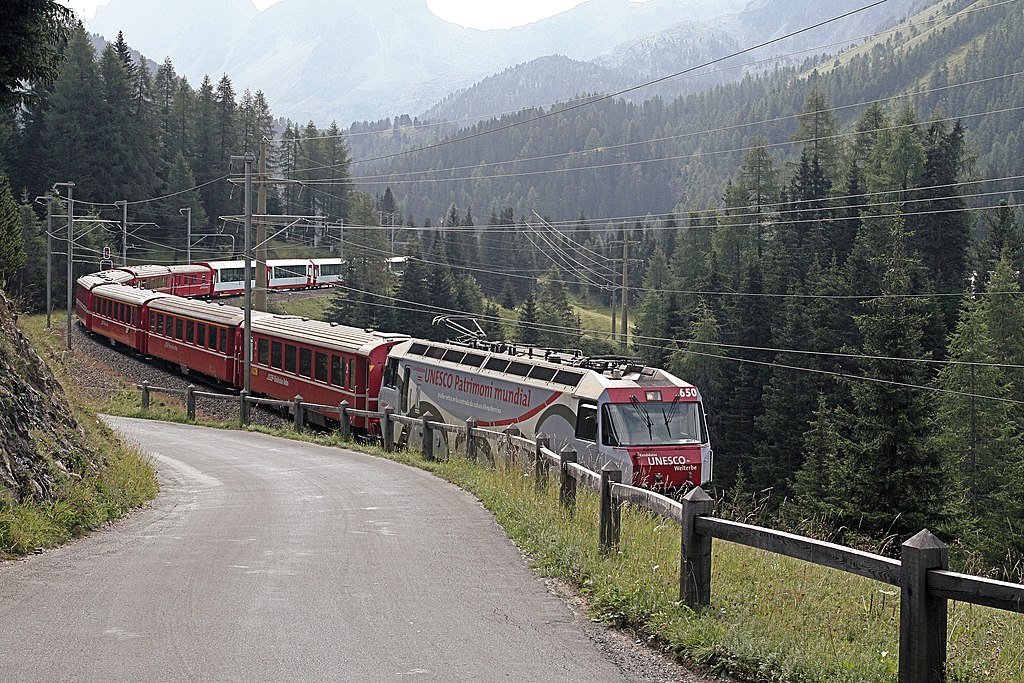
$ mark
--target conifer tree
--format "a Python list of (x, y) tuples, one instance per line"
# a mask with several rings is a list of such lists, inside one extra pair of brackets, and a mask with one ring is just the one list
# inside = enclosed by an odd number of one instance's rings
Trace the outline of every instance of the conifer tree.
[(540, 331), (537, 326), (539, 319), (537, 299), (532, 289), (527, 295), (520, 307), (516, 331), (516, 336), (518, 340), (524, 344), (531, 345), (537, 345), (540, 341)]
[(904, 296), (911, 292), (911, 271), (919, 265), (906, 254), (907, 235), (898, 216), (892, 222), (881, 286), (881, 297), (864, 302), (865, 313), (856, 319), (863, 339), (861, 353), (872, 358), (863, 361), (863, 372), (868, 381), (855, 382), (851, 388), (852, 404), (842, 429), (848, 443), (839, 458), (849, 460), (851, 470), (844, 494), (843, 524), (860, 524), (863, 531), (876, 535), (895, 533), (902, 539), (926, 527), (942, 523), (949, 510), (947, 464), (931, 436), (934, 419), (934, 397), (922, 388), (929, 381), (922, 365), (899, 359), (925, 357), (923, 342), (927, 324), (927, 308), (918, 300)]
[(7, 281), (24, 266), (26, 258), (20, 213), (12, 193), (8, 177), (0, 174), (0, 287), (6, 286)]

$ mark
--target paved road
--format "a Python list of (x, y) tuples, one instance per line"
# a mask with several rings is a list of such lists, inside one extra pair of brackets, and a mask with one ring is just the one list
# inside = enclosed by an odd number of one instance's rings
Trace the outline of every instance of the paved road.
[(0, 679), (15, 681), (267, 680), (422, 681), (615, 681), (624, 676), (583, 633), (577, 617), (535, 577), (489, 514), (471, 496), (423, 472), (353, 452), (331, 449), (261, 435), (110, 417), (110, 423), (134, 441), (144, 441), (160, 473), (162, 492), (154, 505), (107, 530), (43, 555), (0, 566)]

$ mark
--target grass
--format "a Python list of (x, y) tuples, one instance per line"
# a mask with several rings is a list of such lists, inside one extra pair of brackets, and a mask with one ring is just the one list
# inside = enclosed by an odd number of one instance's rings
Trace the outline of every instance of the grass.
[[(31, 501), (19, 502), (10, 496), (0, 497), (0, 555), (15, 556), (60, 544), (122, 517), (154, 497), (158, 489), (153, 468), (143, 454), (119, 441), (113, 433), (95, 417), (100, 403), (75, 386), (73, 380), (74, 360), (62, 361), (60, 355), (63, 339), (43, 331), (44, 319), (38, 316), (20, 316), (20, 324), (39, 353), (44, 357), (65, 388), (66, 398), (82, 429), (81, 433), (73, 432), (70, 438), (76, 450), (91, 452), (97, 456), (97, 462), (91, 462), (84, 457), (72, 458), (67, 474), (56, 469), (52, 499), (42, 502)], [(53, 435), (49, 433), (32, 433), (40, 453), (52, 452)]]

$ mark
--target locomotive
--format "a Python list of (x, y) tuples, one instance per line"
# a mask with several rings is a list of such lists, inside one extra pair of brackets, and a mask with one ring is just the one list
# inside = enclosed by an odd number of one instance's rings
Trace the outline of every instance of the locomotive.
[[(286, 401), (300, 394), (307, 402), (336, 406), (345, 400), (355, 410), (378, 411), (389, 405), (400, 415), (413, 416), (433, 415), (433, 419), (456, 424), (474, 418), (478, 426), (497, 431), (514, 426), (528, 439), (544, 433), (555, 451), (571, 444), (581, 464), (597, 471), (610, 462), (623, 470), (623, 481), (650, 488), (677, 489), (709, 483), (713, 469), (713, 456), (699, 389), (667, 372), (624, 357), (587, 357), (577, 351), (558, 351), (482, 340), (478, 335), (442, 343), (304, 318), (253, 311), (251, 315), (252, 356), (250, 385), (254, 393)], [(234, 282), (236, 262), (177, 267), (147, 266), (96, 273), (78, 278), (76, 309), (81, 324), (91, 333), (237, 390), (244, 386), (244, 312), (239, 308), (188, 297), (217, 295), (216, 286)], [(311, 261), (268, 266), (269, 283), (277, 277), (279, 287), (316, 286), (320, 269)], [(364, 436), (379, 435), (380, 421), (354, 416), (351, 428)], [(406, 427), (393, 422), (395, 443), (407, 443), (411, 436)], [(323, 426), (331, 426), (333, 416), (313, 411), (309, 417)]]

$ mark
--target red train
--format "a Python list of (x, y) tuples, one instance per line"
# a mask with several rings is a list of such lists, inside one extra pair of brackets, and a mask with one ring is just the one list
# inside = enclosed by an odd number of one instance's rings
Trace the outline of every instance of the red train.
[[(401, 334), (379, 332), (297, 317), (252, 312), (251, 325), (253, 355), (250, 382), (253, 393), (289, 402), (299, 394), (308, 403), (336, 406), (345, 400), (352, 409), (374, 412), (385, 402), (400, 414), (418, 416), (429, 413), (450, 423), (473, 418), (494, 429), (516, 424), (527, 439), (544, 432), (556, 449), (569, 445), (576, 449), (580, 463), (596, 471), (613, 462), (634, 485), (673, 489), (710, 481), (714, 460), (698, 388), (660, 369), (645, 367), (632, 359), (613, 357), (586, 358), (582, 354), (482, 342), (467, 344), (426, 342)], [(203, 272), (151, 267), (102, 272), (78, 279), (78, 315), (86, 329), (149, 356), (236, 388), (245, 386), (243, 309), (175, 295), (166, 290), (190, 291), (223, 282), (233, 263), (206, 280)], [(379, 423), (355, 416), (350, 422), (357, 433), (371, 434)], [(294, 280), (285, 286), (301, 286), (303, 275), (290, 263), (277, 276)], [(336, 419), (337, 413), (309, 411), (307, 417), (325, 426)], [(393, 434), (399, 442), (415, 435), (403, 432)]]
[[(113, 282), (96, 274), (79, 279), (78, 317), (86, 329), (142, 353), (232, 387), (244, 387), (244, 311), (238, 307), (187, 298)], [(301, 394), (306, 402), (335, 406), (346, 400), (356, 410), (377, 411), (379, 388), (389, 348), (409, 336), (371, 331), (297, 317), (251, 312), (251, 331), (255, 352), (252, 361), (252, 392), (287, 401)], [(364, 432), (370, 430), (365, 418), (352, 418), (352, 429)], [(310, 418), (326, 426), (328, 417), (313, 413)]]

